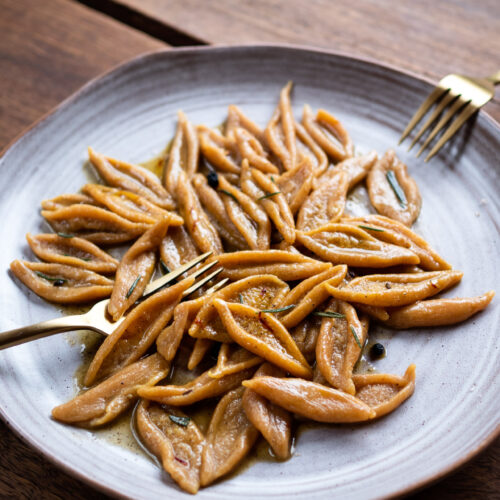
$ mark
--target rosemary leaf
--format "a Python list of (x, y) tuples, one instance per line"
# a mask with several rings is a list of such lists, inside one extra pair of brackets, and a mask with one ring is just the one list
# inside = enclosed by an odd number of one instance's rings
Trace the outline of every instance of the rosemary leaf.
[(346, 315), (337, 312), (329, 311), (322, 312), (320, 311), (314, 311), (313, 314), (314, 315), (322, 317), (337, 318), (344, 318), (345, 316)]
[(168, 267), (161, 258), (160, 260), (160, 266), (164, 274), (168, 274), (170, 271)]
[(272, 182), (276, 184), (276, 182), (274, 178), (275, 177), (271, 175), (271, 177), (270, 177)]
[(277, 192), (270, 193), (265, 195), (258, 198), (257, 201), (263, 200), (274, 196), (281, 193), (280, 191), (275, 191)]
[(188, 417), (181, 417), (169, 414), (169, 417), (172, 422), (183, 427), (187, 427), (188, 426), (191, 419)]
[(380, 232), (384, 232), (384, 229), (376, 228), (368, 226), (362, 225), (358, 225), (358, 227), (363, 229), (373, 231)]
[(262, 310), (261, 312), (270, 313), (277, 313), (289, 310), (290, 309), (295, 307), (295, 304), (292, 304), (281, 308), (273, 309)]
[(222, 189), (219, 189), (219, 193), (220, 192), (232, 198), (235, 202), (239, 203), (237, 198), (230, 192), (226, 190)]
[(74, 234), (58, 232), (57, 235), (64, 238), (73, 238), (75, 235)]
[(244, 303), (242, 294), (240, 292), (239, 294), (239, 301), (242, 305)]
[(402, 208), (405, 208), (407, 204), (407, 200), (404, 192), (397, 180), (396, 176), (392, 170), (390, 170), (386, 173), (386, 177), (391, 187), (399, 201)]
[(127, 300), (131, 295), (136, 287), (142, 276), (143, 275), (139, 275), (135, 280), (128, 291), (126, 295)]
[(358, 337), (356, 331), (352, 325), (350, 325), (350, 328), (356, 342), (359, 348), (362, 349), (362, 346)]
[(55, 277), (49, 276), (41, 272), (37, 271), (35, 271), (35, 274), (40, 277), (48, 281), (54, 282), (56, 281), (60, 281), (67, 282), (67, 279), (66, 279), (59, 277)]

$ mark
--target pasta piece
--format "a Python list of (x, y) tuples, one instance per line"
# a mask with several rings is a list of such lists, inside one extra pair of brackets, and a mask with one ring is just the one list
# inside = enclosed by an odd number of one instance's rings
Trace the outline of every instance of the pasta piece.
[(55, 210), (77, 204), (98, 205), (98, 203), (91, 197), (84, 194), (77, 193), (79, 194), (65, 194), (57, 196), (54, 198), (42, 201), (41, 204), (43, 210)]
[(332, 300), (326, 310), (328, 312), (335, 312), (343, 316), (337, 318), (323, 317), (320, 332), (316, 346), (316, 361), (318, 369), (331, 386), (350, 394), (355, 395), (355, 388), (352, 379), (353, 368), (359, 358), (368, 333), (368, 322), (359, 320), (355, 309), (347, 302)]
[(234, 138), (234, 132), (236, 128), (243, 128), (252, 134), (264, 146), (266, 146), (266, 141), (262, 129), (245, 115), (242, 110), (235, 105), (230, 105), (228, 108), (228, 112), (225, 127), (225, 136), (230, 139)]
[(84, 204), (78, 204), (54, 210), (42, 210), (41, 214), (55, 231), (59, 233), (70, 234), (84, 238), (96, 244), (114, 245), (126, 242), (136, 238), (146, 231), (150, 226), (149, 224), (132, 222), (112, 212), (96, 206)]
[(63, 264), (78, 267), (99, 273), (114, 273), (118, 265), (118, 261), (108, 254), (92, 243), (82, 238), (74, 237), (60, 236), (56, 234), (39, 234), (34, 236), (28, 233), (26, 238), (31, 249), (37, 257), (47, 262)]
[(232, 342), (231, 337), (227, 333), (225, 328), (220, 319), (214, 306), (213, 301), (217, 298), (221, 299), (227, 302), (237, 302), (256, 307), (266, 309), (278, 307), (282, 300), (289, 290), (288, 285), (277, 277), (270, 275), (261, 275), (253, 273), (257, 275), (242, 279), (225, 287), (214, 294), (203, 306), (200, 310), (189, 329), (189, 335), (195, 338), (205, 338), (222, 342)]
[(183, 219), (173, 212), (169, 212), (159, 207), (148, 199), (133, 192), (118, 189), (97, 184), (86, 184), (81, 190), (88, 194), (101, 205), (106, 207), (111, 211), (132, 222), (136, 222), (150, 224), (154, 224), (161, 218), (169, 218), (169, 225), (178, 226), (183, 224)]
[(198, 127), (200, 147), (203, 155), (215, 168), (224, 172), (239, 174), (240, 170), (240, 163), (241, 159), (234, 137), (223, 137), (218, 131), (202, 126)]
[(304, 279), (326, 270), (331, 267), (331, 264), (312, 259), (301, 254), (280, 250), (269, 250), (264, 252), (260, 251), (247, 251), (227, 253), (218, 256), (219, 263), (224, 269), (220, 276), (235, 280), (262, 274), (271, 274), (285, 281), (292, 281)]
[(341, 170), (334, 170), (335, 173), (322, 180), (318, 188), (314, 189), (301, 206), (298, 214), (297, 223), (297, 229), (304, 231), (310, 231), (318, 228), (330, 222), (335, 222), (342, 216), (345, 206), (349, 183), (348, 174)]
[(339, 170), (344, 171), (348, 176), (348, 191), (349, 191), (365, 178), (370, 170), (376, 162), (378, 157), (376, 151), (372, 151), (366, 154), (349, 158), (340, 162), (318, 179), (317, 183), (321, 185), (322, 181)]
[(177, 128), (163, 172), (163, 184), (175, 200), (176, 196), (179, 179), (179, 173), (183, 170), (186, 174), (187, 179), (191, 179), (197, 170), (198, 166), (199, 152), (199, 146), (198, 135), (196, 129), (187, 118), (183, 112), (179, 110)]
[(214, 346), (215, 342), (211, 340), (203, 338), (197, 338), (193, 347), (192, 351), (188, 360), (188, 364), (187, 366), (189, 370), (194, 370), (199, 364), (203, 359), (208, 351)]
[(156, 342), (158, 351), (166, 359), (170, 361), (174, 359), (178, 348), (184, 334), (187, 331), (190, 324), (202, 306), (207, 300), (207, 296), (203, 296), (196, 299), (182, 302), (175, 307), (173, 315), (174, 319), (171, 325), (167, 326), (159, 335)]
[(375, 268), (386, 267), (402, 264), (419, 264), (419, 258), (416, 254), (405, 248), (379, 241), (362, 229), (349, 224), (331, 223), (306, 233), (297, 231), (297, 240), (307, 248), (320, 257), (335, 264), (343, 263), (350, 266)]
[(208, 371), (209, 377), (218, 378), (238, 372), (244, 369), (253, 367), (262, 364), (263, 360), (245, 349), (231, 344), (223, 343), (220, 348), (216, 366)]
[(323, 150), (314, 140), (303, 126), (297, 122), (295, 122), (295, 128), (297, 143), (297, 150), (298, 158), (308, 159), (311, 164), (313, 173), (315, 177), (318, 177), (325, 172), (328, 167), (329, 163), (328, 157)]
[(257, 249), (264, 250), (268, 249), (270, 244), (271, 224), (265, 211), (250, 197), (229, 183), (223, 176), (219, 176), (219, 188), (225, 191), (231, 195), (224, 196), (223, 199), (227, 214), (245, 240), (250, 249), (257, 250)]
[(261, 194), (257, 199), (262, 205), (273, 222), (275, 226), (286, 242), (293, 244), (295, 240), (295, 223), (291, 212), (284, 195), (280, 192), (275, 184), (263, 173), (255, 169), (251, 169), (251, 174), (253, 179)]
[[(292, 431), (292, 415), (286, 410), (265, 399), (264, 397), (252, 390), (247, 388), (244, 393), (243, 398), (243, 408), (248, 419), (262, 434), (271, 447), (276, 457), (282, 460), (289, 458), (291, 449)], [(254, 377), (265, 376), (282, 377), (286, 375), (282, 370), (268, 363), (264, 363), (255, 373)]]
[(194, 283), (194, 278), (187, 278), (177, 284), (156, 293), (135, 307), (109, 336), (104, 340), (91, 363), (87, 371), (84, 382), (88, 386), (108, 376), (138, 360), (150, 347), (171, 318), (175, 307), (182, 297), (182, 293)]
[(273, 152), (281, 161), (286, 170), (291, 170), (295, 167), (297, 159), (297, 149), (295, 135), (295, 123), (291, 107), (290, 94), (293, 82), (289, 82), (281, 91), (279, 104), (274, 113), (265, 130), (265, 136), (270, 148)]
[(168, 269), (173, 270), (195, 258), (199, 255), (197, 248), (184, 226), (176, 227), (170, 226), (160, 245), (160, 258), (167, 267)]
[(181, 488), (189, 493), (194, 494), (200, 489), (200, 473), (202, 452), (205, 445), (205, 439), (201, 431), (193, 421), (177, 408), (160, 405), (147, 401), (143, 399), (137, 408), (136, 417), (137, 432), (148, 450), (160, 460), (164, 469)]
[(375, 209), (381, 214), (401, 222), (407, 226), (411, 226), (418, 216), (421, 208), (421, 196), (417, 185), (413, 178), (408, 174), (407, 166), (399, 160), (393, 150), (389, 150), (373, 167), (367, 177), (367, 186), (370, 200)]
[(390, 309), (385, 324), (397, 329), (405, 329), (417, 327), (425, 327), (449, 325), (458, 323), (466, 320), (475, 314), (485, 309), (494, 297), (494, 291), (490, 291), (478, 297), (464, 298), (424, 300), (396, 309)]
[(227, 214), (225, 205), (222, 198), (228, 196), (222, 192), (221, 195), (208, 185), (206, 177), (200, 174), (196, 174), (192, 180), (193, 185), (199, 200), (210, 219), (212, 224), (220, 235), (231, 247), (239, 249), (246, 249), (248, 246), (245, 240)]
[(219, 235), (202, 208), (199, 200), (191, 184), (187, 178), (184, 172), (180, 172), (177, 190), (179, 209), (189, 233), (196, 245), (202, 252), (206, 252), (210, 251), (214, 254), (218, 254), (223, 252), (222, 244)]
[(220, 299), (214, 299), (214, 305), (228, 333), (235, 342), (256, 355), (263, 358), (295, 376), (307, 378), (312, 378), (312, 370), (285, 327), (273, 315), (246, 305), (234, 303), (228, 303)]
[(381, 215), (366, 215), (368, 216), (353, 218), (345, 218), (340, 222), (356, 225), (360, 227), (379, 240), (407, 248), (416, 254), (420, 260), (419, 266), (423, 269), (429, 271), (444, 270), (451, 269), (451, 266), (435, 251), (431, 247), (424, 239), (412, 231), (402, 223)]
[(463, 273), (456, 271), (437, 271), (433, 272), (425, 272), (414, 274), (388, 274), (368, 275), (356, 278), (340, 288), (325, 285), (331, 295), (336, 298), (350, 302), (356, 302), (373, 306), (392, 307), (407, 305), (434, 295), (456, 284), (461, 280)]
[(118, 188), (136, 193), (146, 198), (163, 209), (171, 210), (175, 208), (175, 204), (171, 196), (168, 192), (160, 183), (157, 177), (151, 172), (145, 168), (110, 158), (96, 152), (90, 146), (88, 149), (89, 158), (99, 174), (108, 185)]
[(110, 301), (107, 307), (108, 312), (115, 322), (125, 313), (125, 311), (130, 307), (142, 296), (143, 292), (153, 273), (156, 263), (156, 250), (164, 237), (168, 227), (168, 219), (163, 218), (142, 235), (126, 252), (121, 261), (116, 272), (116, 277)]
[(358, 310), (372, 318), (373, 318), (379, 321), (385, 321), (389, 318), (389, 314), (386, 309), (381, 307), (366, 305), (367, 304), (352, 303), (353, 306)]
[(52, 410), (52, 416), (57, 420), (65, 423), (81, 425), (87, 427), (95, 427), (107, 424), (132, 405), (137, 398), (136, 386), (141, 385), (153, 386), (168, 375), (170, 364), (162, 358), (159, 354), (155, 353), (124, 368), (100, 384), (78, 395), (68, 402), (58, 406)]
[(249, 452), (258, 437), (258, 431), (248, 419), (243, 409), (242, 399), (244, 388), (240, 387), (231, 391), (222, 398), (218, 404), (211, 419), (206, 438), (206, 444), (203, 450), (200, 478), (202, 487), (212, 483), (217, 479), (233, 470)]
[(303, 281), (290, 291), (285, 298), (280, 306), (282, 308), (293, 305), (296, 306), (279, 319), (286, 328), (291, 328), (298, 324), (329, 297), (329, 293), (325, 289), (324, 284), (327, 283), (335, 287), (343, 281), (347, 273), (347, 266), (343, 265), (338, 265)]
[(376, 414), (376, 419), (391, 412), (399, 406), (413, 394), (415, 386), (415, 365), (411, 364), (403, 377), (387, 374), (359, 374), (353, 375), (353, 380), (356, 390), (356, 397), (372, 408)]
[(10, 265), (11, 271), (22, 283), (39, 296), (49, 301), (64, 304), (74, 304), (95, 301), (109, 296), (113, 288), (113, 281), (91, 271), (56, 263), (42, 263), (14, 260)]
[(187, 384), (178, 386), (172, 385), (149, 387), (143, 386), (138, 388), (138, 393), (141, 397), (159, 402), (159, 403), (177, 406), (184, 406), (192, 404), (202, 400), (219, 396), (227, 392), (240, 386), (243, 381), (252, 377), (256, 367), (244, 369), (240, 371), (217, 379), (213, 378), (206, 372)]
[[(278, 189), (284, 196), (292, 215), (295, 215), (309, 194), (312, 187), (313, 178), (311, 164), (309, 159), (305, 158), (292, 170), (285, 172), (284, 174), (277, 178), (276, 182)], [(274, 182), (273, 176), (271, 179)]]
[(335, 389), (326, 387), (317, 383), (297, 378), (280, 378), (265, 376), (261, 376), (243, 382), (243, 386), (251, 389), (277, 405), (311, 420), (329, 423), (348, 423), (361, 422), (372, 419), (376, 416), (376, 412), (358, 398)]
[(247, 160), (251, 166), (265, 173), (279, 174), (279, 169), (270, 161), (264, 148), (257, 138), (252, 135), (251, 133), (244, 129), (240, 128), (236, 128), (234, 131), (234, 135), (241, 157)]
[(341, 161), (353, 156), (354, 152), (354, 146), (347, 132), (340, 122), (335, 117), (324, 110), (320, 109), (317, 113), (316, 118), (314, 118), (311, 108), (307, 105), (304, 106), (302, 123), (304, 127), (313, 139), (328, 155), (333, 161)]
[(315, 350), (321, 326), (321, 316), (311, 315), (304, 320), (291, 330), (291, 334), (298, 347), (308, 362), (313, 363), (315, 359)]

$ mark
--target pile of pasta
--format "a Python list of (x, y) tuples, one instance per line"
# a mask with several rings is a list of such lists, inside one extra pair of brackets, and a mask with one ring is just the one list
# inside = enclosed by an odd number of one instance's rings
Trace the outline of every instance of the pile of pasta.
[[(391, 150), (380, 157), (374, 152), (358, 155), (346, 129), (331, 113), (305, 106), (300, 124), (292, 115), (290, 83), (281, 90), (279, 103), (264, 130), (233, 105), (222, 128), (195, 127), (180, 111), (176, 133), (164, 159), (160, 178), (146, 168), (110, 158), (89, 148), (89, 158), (103, 184), (86, 184), (78, 194), (66, 194), (42, 202), (42, 215), (55, 233), (26, 236), (30, 248), (43, 262), (13, 261), (11, 268), (15, 276), (41, 297), (57, 303), (91, 302), (111, 296), (107, 311), (114, 321), (126, 317), (102, 343), (85, 375), (85, 390), (70, 401), (53, 409), (52, 416), (60, 422), (92, 428), (108, 424), (136, 403), (133, 415), (140, 440), (184, 491), (194, 493), (235, 469), (261, 435), (279, 460), (290, 457), (293, 423), (297, 418), (335, 424), (366, 422), (390, 413), (414, 393), (415, 366), (410, 364), (403, 376), (373, 372), (357, 373), (355, 367), (368, 340), (370, 320), (397, 329), (446, 325), (462, 321), (489, 305), (494, 292), (471, 298), (430, 298), (460, 282), (463, 273), (455, 270), (411, 228), (421, 209), (421, 195), (407, 168)], [(183, 294), (196, 280), (187, 272), (176, 283), (138, 302), (155, 272), (173, 270), (204, 252), (211, 252), (229, 283), (215, 291), (204, 290), (184, 301)], [(364, 181), (374, 212), (361, 217), (349, 216), (345, 211), (348, 194)], [(203, 401), (212, 409), (208, 428), (198, 425), (195, 413)], [(130, 244), (119, 262), (104, 249)]]

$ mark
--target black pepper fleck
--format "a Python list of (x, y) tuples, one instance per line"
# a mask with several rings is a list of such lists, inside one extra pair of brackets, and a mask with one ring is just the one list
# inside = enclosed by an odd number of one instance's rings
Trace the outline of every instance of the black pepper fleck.
[(386, 289), (391, 289), (392, 287), (390, 283), (388, 282), (386, 282), (385, 285)]
[(64, 285), (65, 281), (64, 279), (57, 279), (53, 282), (53, 286), (59, 287)]
[(374, 343), (376, 344), (373, 344), (370, 350), (370, 355), (372, 359), (380, 359), (384, 357), (386, 353), (385, 348), (382, 344), (378, 343)]
[(215, 172), (210, 172), (207, 176), (207, 180), (210, 187), (214, 189), (217, 189), (219, 185), (218, 174)]

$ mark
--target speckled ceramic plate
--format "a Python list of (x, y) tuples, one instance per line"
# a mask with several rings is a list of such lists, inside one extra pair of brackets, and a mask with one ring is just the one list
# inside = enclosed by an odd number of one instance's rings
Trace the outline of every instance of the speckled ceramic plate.
[[(303, 103), (332, 110), (348, 129), (359, 151), (375, 148), (380, 152), (396, 145), (401, 130), (430, 89), (430, 84), (397, 70), (343, 56), (301, 48), (260, 46), (177, 50), (155, 53), (130, 61), (84, 87), (11, 146), (0, 161), (0, 232), (1, 242), (0, 330), (8, 329), (60, 315), (60, 310), (29, 293), (6, 272), (10, 261), (20, 257), (32, 258), (25, 242), (25, 233), (46, 230), (38, 213), (41, 199), (76, 190), (88, 180), (84, 166), (87, 146), (135, 163), (159, 153), (174, 132), (177, 110), (182, 108), (195, 123), (220, 124), (230, 103), (236, 103), (261, 125), (267, 121), (277, 101), (279, 89), (290, 79), (296, 83), (292, 100), (298, 117)], [(286, 463), (254, 462), (234, 477), (199, 492), (199, 499), (268, 498), (374, 498), (401, 494), (435, 480), (473, 456), (498, 433), (500, 409), (498, 393), (500, 354), (498, 297), (485, 312), (456, 327), (406, 331), (392, 335), (374, 328), (373, 338), (383, 338), (389, 355), (375, 365), (381, 371), (402, 374), (412, 361), (417, 365), (416, 394), (394, 413), (370, 425), (315, 427), (300, 434), (293, 458)], [(52, 337), (0, 352), (0, 408), (3, 418), (23, 437), (60, 466), (109, 493), (125, 497), (155, 499), (188, 497), (145, 455), (120, 446), (99, 435), (58, 424), (49, 417), (52, 407), (73, 397), (75, 390), (73, 376), (81, 361), (81, 339), (77, 333)], [(500, 168), (497, 160), (500, 149), (500, 131), (498, 125), (483, 113), (428, 165), (397, 148), (419, 185), (423, 196), (423, 209), (416, 228), (455, 268), (465, 271), (463, 282), (447, 295), (472, 296), (498, 287), (499, 266)]]

